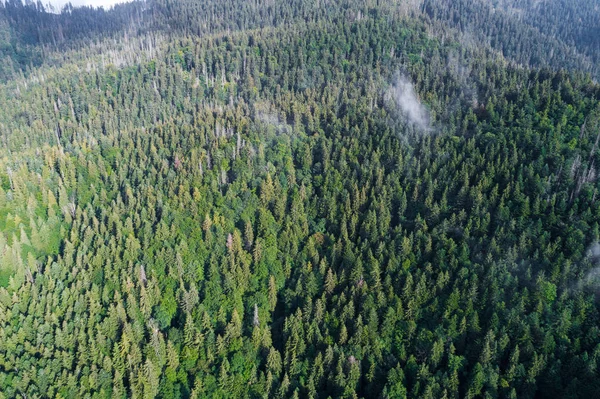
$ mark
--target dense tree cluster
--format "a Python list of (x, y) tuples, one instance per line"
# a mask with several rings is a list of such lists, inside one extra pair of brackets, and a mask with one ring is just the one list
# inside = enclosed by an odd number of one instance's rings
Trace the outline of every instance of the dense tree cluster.
[[(44, 51), (39, 63), (13, 69), (0, 90), (0, 397), (56, 398), (109, 397), (441, 398), (592, 397), (599, 391), (600, 319), (598, 298), (600, 207), (596, 170), (600, 157), (600, 88), (588, 73), (526, 68), (509, 62), (485, 45), (464, 45), (464, 32), (449, 28), (423, 13), (423, 5), (360, 2), (361, 7), (335, 7), (332, 1), (250, 2), (202, 1), (133, 3), (111, 11), (77, 10), (83, 15), (103, 15), (113, 23), (72, 28), (81, 36), (63, 44), (29, 43), (26, 51)], [(55, 15), (10, 1), (4, 10), (29, 10), (23, 20), (71, 21), (77, 11)], [(425, 119), (412, 123), (395, 82), (404, 79)], [(127, 15), (139, 15), (138, 30), (125, 29), (118, 28)], [(12, 36), (20, 32), (0, 19)], [(20, 63), (12, 52), (5, 64)]]
[(446, 1), (442, 0), (424, 0), (422, 10), (432, 19), (456, 28), (463, 33), (462, 41), (466, 46), (471, 43), (484, 41), (507, 57), (521, 64), (537, 66), (549, 66), (574, 70), (582, 70), (592, 73), (596, 78), (600, 78), (600, 27), (598, 23), (600, 19), (600, 0), (565, 0), (545, 1), (523, 0), (499, 0), (493, 1), (471, 0)]

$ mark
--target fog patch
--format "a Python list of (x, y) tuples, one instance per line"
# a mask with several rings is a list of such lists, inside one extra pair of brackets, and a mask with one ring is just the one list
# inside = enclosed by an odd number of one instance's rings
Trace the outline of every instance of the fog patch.
[(400, 15), (407, 16), (419, 12), (423, 9), (424, 4), (424, 0), (406, 0), (396, 5), (397, 11)]
[(588, 287), (596, 290), (600, 290), (600, 266), (598, 266), (588, 272), (585, 277), (583, 281), (583, 283), (584, 287)]
[(476, 88), (470, 78), (472, 70), (471, 66), (467, 65), (460, 60), (459, 54), (455, 51), (451, 51), (448, 55), (447, 62), (447, 68), (453, 78), (459, 83), (461, 95), (473, 109), (479, 107), (479, 101)]
[(271, 103), (266, 101), (264, 102), (258, 102), (254, 103), (254, 120), (260, 124), (263, 124), (269, 127), (274, 129), (276, 134), (287, 133), (292, 133), (292, 127), (287, 123), (285, 119)]
[(115, 5), (125, 3), (132, 1), (133, 0), (51, 0), (43, 3), (47, 12), (58, 14), (62, 12), (64, 7), (69, 4), (71, 4), (73, 8), (82, 7), (102, 8), (107, 9), (112, 9)]
[(397, 75), (392, 85), (388, 88), (385, 96), (387, 101), (393, 102), (401, 115), (405, 118), (409, 125), (422, 132), (429, 132), (432, 130), (430, 124), (430, 116), (428, 111), (423, 105), (418, 97), (413, 84), (405, 75)]
[(596, 240), (589, 248), (586, 255), (585, 263), (589, 262), (593, 267), (585, 273), (583, 277), (571, 287), (575, 291), (590, 290), (600, 295), (600, 243)]
[(592, 286), (596, 288), (600, 288), (600, 242), (594, 242), (588, 251), (588, 257), (595, 266), (594, 268), (589, 271), (586, 275), (584, 279), (584, 283), (589, 286)]

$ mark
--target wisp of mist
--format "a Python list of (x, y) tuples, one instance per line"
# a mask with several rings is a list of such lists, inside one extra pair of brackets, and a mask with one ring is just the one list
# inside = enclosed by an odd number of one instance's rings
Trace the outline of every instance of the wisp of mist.
[(410, 125), (423, 132), (427, 132), (431, 131), (429, 114), (427, 110), (421, 103), (415, 91), (413, 83), (406, 77), (398, 74), (393, 83), (388, 89), (386, 95), (394, 101), (399, 111), (407, 120)]

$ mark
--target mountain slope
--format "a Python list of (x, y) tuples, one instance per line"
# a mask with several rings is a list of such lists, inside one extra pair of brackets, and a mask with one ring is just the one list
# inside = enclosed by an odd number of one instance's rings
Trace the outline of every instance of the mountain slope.
[[(0, 85), (0, 361), (0, 397), (365, 397), (526, 397), (593, 397), (598, 390), (597, 371), (600, 353), (598, 290), (599, 188), (596, 171), (600, 155), (600, 87), (585, 73), (531, 68), (508, 61), (490, 45), (464, 42), (465, 34), (424, 14), (419, 4), (370, 3), (295, 2), (284, 8), (281, 3), (191, 2), (132, 4), (107, 13), (125, 21), (139, 6), (145, 10), (137, 20), (87, 30), (61, 44), (30, 43), (26, 49), (43, 49), (42, 61)], [(58, 16), (58, 27), (76, 15)]]

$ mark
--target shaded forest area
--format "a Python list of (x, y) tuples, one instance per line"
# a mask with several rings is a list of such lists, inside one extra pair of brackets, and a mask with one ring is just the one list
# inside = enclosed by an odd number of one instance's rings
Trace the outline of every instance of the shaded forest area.
[[(597, 166), (600, 161), (600, 93), (598, 63), (597, 2), (552, 2), (544, 19), (535, 19), (541, 5), (519, 0), (494, 2), (388, 1), (136, 1), (107, 11), (88, 8), (65, 9), (61, 14), (46, 13), (42, 7), (11, 0), (0, 8), (0, 353), (0, 398), (155, 398), (329, 398), (483, 398), (594, 397), (600, 388), (597, 376), (600, 359), (600, 208)], [(514, 10), (499, 15), (495, 8), (508, 5)]]

